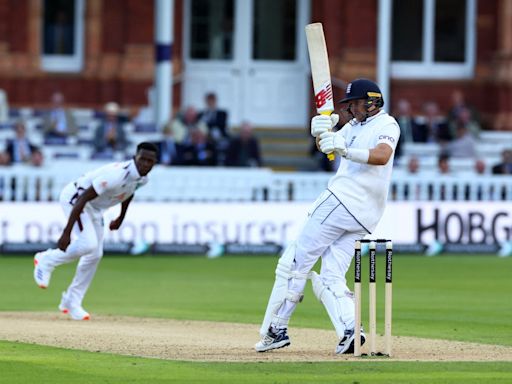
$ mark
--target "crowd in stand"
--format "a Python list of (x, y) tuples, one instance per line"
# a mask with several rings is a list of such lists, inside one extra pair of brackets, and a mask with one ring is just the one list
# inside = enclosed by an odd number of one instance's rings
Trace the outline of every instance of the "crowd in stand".
[[(426, 160), (412, 151), (406, 151), (406, 148), (414, 148), (414, 144), (430, 145), (434, 148), (438, 149), (436, 173), (442, 175), (448, 175), (452, 173), (450, 166), (451, 159), (463, 159), (474, 162), (473, 173), (478, 174), (490, 173), (495, 174), (512, 174), (512, 142), (505, 148), (501, 150), (502, 161), (496, 164), (495, 159), (487, 159), (479, 158), (477, 149), (483, 129), (478, 111), (469, 105), (461, 91), (455, 90), (452, 95), (452, 105), (445, 115), (441, 112), (436, 102), (430, 101), (423, 103), (420, 114), (413, 115), (410, 102), (405, 99), (401, 99), (396, 102), (391, 111), (391, 115), (395, 117), (401, 129), (401, 136), (396, 149), (395, 162), (411, 174), (423, 172), (422, 162)], [(336, 170), (336, 163), (328, 161), (326, 157), (316, 151), (316, 146), (313, 142), (311, 149), (311, 155), (316, 157), (319, 168), (328, 171)]]
[[(437, 172), (441, 175), (451, 174), (450, 159), (466, 159), (474, 162), (474, 174), (512, 174), (512, 143), (501, 145), (501, 161), (478, 158), (477, 147), (482, 130), (479, 113), (466, 102), (462, 92), (454, 91), (452, 97), (452, 105), (445, 114), (441, 113), (437, 104), (432, 101), (424, 102), (420, 115), (413, 115), (410, 103), (404, 99), (398, 100), (393, 107), (391, 113), (397, 120), (401, 129), (401, 137), (396, 150), (396, 163), (411, 174), (423, 172), (422, 158), (406, 150), (409, 145), (426, 144), (439, 148)], [(99, 122), (89, 138), (85, 139), (79, 135), (80, 128), (71, 110), (66, 104), (63, 94), (57, 92), (52, 95), (50, 108), (40, 113), (40, 123), (36, 128), (43, 137), (43, 143), (34, 144), (28, 136), (25, 122), (21, 119), (10, 120), (6, 94), (0, 90), (0, 128), (13, 130), (9, 138), (0, 139), (0, 166), (23, 163), (40, 167), (44, 162), (44, 146), (57, 145), (74, 145), (89, 146), (91, 159), (118, 160), (132, 156), (130, 145), (136, 140), (126, 129), (127, 123), (145, 125), (136, 118), (132, 119), (114, 102), (108, 102), (96, 117)], [(224, 166), (259, 167), (263, 165), (259, 143), (249, 122), (242, 123), (235, 134), (230, 129), (227, 110), (219, 109), (215, 93), (207, 93), (204, 99), (204, 108), (199, 111), (190, 106), (179, 112), (163, 127), (158, 128), (148, 120), (148, 131), (158, 135), (155, 141), (159, 149), (159, 162), (164, 165), (195, 166)], [(311, 155), (315, 156), (320, 170), (335, 171), (336, 162), (330, 162), (312, 144)]]
[[(208, 93), (205, 97), (205, 109), (198, 111), (193, 107), (186, 107), (159, 130), (153, 123), (148, 132), (161, 133), (155, 142), (159, 149), (159, 162), (164, 165), (197, 166), (220, 166), (261, 167), (262, 163), (259, 143), (249, 122), (242, 123), (238, 134), (233, 134), (228, 125), (228, 112), (217, 107), (217, 96), (213, 93)], [(42, 113), (41, 125), (37, 128), (43, 136), (43, 145), (91, 145), (91, 159), (118, 160), (130, 157), (129, 150), (132, 139), (126, 130), (126, 124), (132, 121), (115, 102), (108, 102), (99, 116), (100, 122), (95, 129), (91, 139), (85, 141), (78, 136), (79, 129), (70, 108), (65, 107), (64, 95), (57, 92), (52, 97), (52, 107)], [(23, 163), (38, 166), (42, 165), (43, 159), (41, 148), (32, 143), (26, 132), (25, 122), (21, 118), (12, 125), (15, 134), (0, 145), (0, 165)], [(4, 115), (0, 117), (0, 125), (7, 123), (8, 115), (4, 110)], [(4, 100), (6, 106), (5, 94), (2, 93)]]
[[(446, 115), (441, 114), (436, 103), (427, 101), (423, 106), (423, 115), (416, 117), (412, 116), (409, 102), (404, 99), (398, 100), (394, 113), (401, 129), (401, 136), (396, 155), (398, 159), (402, 156), (403, 148), (409, 143), (431, 143), (439, 146), (440, 151), (437, 166), (438, 173), (442, 175), (450, 174), (450, 159), (466, 159), (474, 161), (474, 174), (485, 174), (489, 165), (492, 174), (512, 174), (512, 143), (510, 143), (510, 149), (506, 148), (501, 151), (502, 161), (496, 164), (486, 164), (485, 159), (479, 158), (477, 152), (477, 147), (482, 130), (479, 113), (466, 102), (462, 92), (457, 90), (452, 93), (452, 105)], [(411, 174), (418, 172), (420, 165), (420, 159), (414, 155), (408, 158), (407, 168)]]

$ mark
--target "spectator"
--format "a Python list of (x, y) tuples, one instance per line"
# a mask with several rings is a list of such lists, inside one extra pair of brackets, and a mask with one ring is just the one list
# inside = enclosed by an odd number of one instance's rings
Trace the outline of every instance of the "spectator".
[(486, 172), (486, 165), (484, 161), (480, 159), (475, 160), (474, 169), (475, 174), (480, 175), (484, 175)]
[(449, 111), (447, 118), (450, 125), (454, 125), (461, 109), (465, 109), (469, 110), (470, 114), (470, 120), (473, 121), (480, 126), (480, 118), (478, 113), (475, 109), (471, 107), (466, 103), (464, 94), (461, 90), (455, 89), (452, 94), (452, 106)]
[(151, 87), (146, 90), (147, 101), (147, 105), (141, 107), (133, 120), (134, 124), (151, 124), (155, 122), (155, 118), (154, 114), (155, 108), (155, 92), (154, 87)]
[(465, 107), (461, 107), (457, 109), (457, 114), (454, 120), (450, 123), (450, 127), (452, 136), (457, 136), (457, 130), (459, 126), (464, 126), (468, 131), (474, 138), (478, 139), (481, 129), (480, 124), (476, 121), (472, 119), (471, 111)]
[(37, 148), (27, 139), (26, 134), (26, 129), (24, 123), (19, 120), (15, 125), (15, 138), (7, 142), (6, 150), (9, 160), (11, 164), (16, 163), (30, 163), (32, 154)]
[(207, 125), (209, 134), (215, 141), (219, 141), (223, 138), (227, 139), (229, 136), (227, 130), (227, 112), (224, 110), (218, 108), (217, 103), (217, 98), (215, 93), (208, 93), (205, 97), (206, 109), (199, 113), (198, 119), (203, 122)]
[(438, 143), (445, 143), (451, 140), (451, 137), (448, 124), (444, 118), (440, 115), (438, 105), (434, 102), (428, 102), (423, 105), (424, 115), (418, 121), (418, 130), (417, 141), (425, 143), (429, 142)]
[(77, 127), (72, 114), (70, 110), (64, 107), (64, 97), (61, 93), (57, 92), (52, 95), (52, 107), (43, 120), (43, 129), (45, 136), (45, 138), (51, 141), (60, 139), (64, 139), (70, 136), (75, 136), (77, 133)]
[(416, 175), (419, 174), (419, 170), (420, 166), (418, 158), (414, 156), (411, 156), (408, 161), (407, 166), (407, 168), (408, 174), (412, 175)]
[(36, 167), (40, 167), (43, 165), (44, 159), (42, 151), (38, 148), (35, 148), (32, 152), (30, 162), (32, 166)]
[(183, 153), (184, 149), (182, 145), (177, 143), (173, 135), (172, 126), (168, 124), (164, 127), (163, 132), (163, 136), (162, 140), (156, 143), (158, 150), (158, 162), (163, 165), (179, 165), (183, 163)]
[(95, 133), (94, 142), (94, 151), (93, 158), (105, 158), (109, 159), (113, 158), (115, 152), (125, 153), (124, 152), (128, 144), (126, 137), (126, 135), (119, 117), (119, 105), (114, 102), (110, 102), (105, 105), (105, 120), (98, 127)]
[(447, 175), (451, 174), (451, 172), (449, 162), (450, 156), (446, 153), (442, 153), (438, 158), (438, 174), (441, 175)]
[(189, 105), (184, 111), (179, 113), (176, 117), (171, 123), (173, 135), (177, 143), (183, 143), (189, 139), (190, 134), (193, 129), (198, 129), (206, 134), (208, 133), (208, 129), (207, 124), (203, 122), (198, 120), (198, 116), (197, 112), (195, 108)]
[(396, 105), (396, 112), (394, 116), (398, 123), (400, 127), (401, 132), (399, 141), (396, 150), (396, 157), (400, 157), (402, 155), (403, 147), (406, 143), (415, 142), (421, 142), (421, 137), (418, 125), (415, 120), (411, 114), (411, 109), (409, 101), (404, 99), (400, 99)]
[(217, 164), (217, 155), (215, 143), (209, 138), (205, 132), (197, 128), (193, 128), (190, 133), (190, 139), (189, 144), (186, 145), (183, 156), (184, 165), (201, 166), (213, 166)]
[(1, 89), (0, 90), (0, 124), (6, 123), (8, 121), (9, 115), (9, 109), (7, 95), (5, 91)]
[(335, 161), (330, 161), (327, 156), (320, 151), (317, 146), (316, 138), (312, 136), (309, 152), (310, 156), (314, 159), (316, 167), (314, 170), (319, 170), (327, 172), (332, 172), (336, 171), (339, 165), (339, 156), (336, 156)]
[(6, 166), (10, 164), (10, 156), (5, 152), (0, 152), (0, 166)]
[[(450, 157), (447, 153), (442, 153), (438, 158), (438, 162), (437, 177), (441, 176), (451, 176), (452, 174), (450, 167), (449, 161)], [(435, 189), (433, 184), (429, 184), (428, 188), (428, 192), (429, 200), (439, 200), (443, 201), (447, 199), (446, 187), (443, 181), (440, 185), (438, 190), (437, 188), (438, 194), (435, 193), (436, 189)]]
[(252, 167), (260, 167), (262, 164), (260, 152), (259, 143), (257, 139), (253, 134), (252, 126), (247, 122), (243, 122), (240, 128), (240, 132), (238, 136), (231, 139), (229, 145), (227, 152), (226, 163), (227, 166)]
[(458, 125), (456, 131), (456, 135), (454, 140), (450, 142), (446, 145), (445, 149), (449, 156), (455, 158), (472, 158), (476, 157), (476, 143), (475, 139), (464, 125)]
[(506, 149), (502, 151), (502, 159), (501, 163), (497, 164), (492, 167), (492, 174), (497, 175), (507, 175), (512, 174), (512, 149)]

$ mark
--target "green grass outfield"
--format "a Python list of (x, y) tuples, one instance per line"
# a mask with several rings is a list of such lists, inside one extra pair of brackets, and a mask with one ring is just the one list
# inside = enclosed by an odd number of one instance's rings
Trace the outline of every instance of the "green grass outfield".
[[(156, 360), (68, 350), (0, 341), (0, 383), (139, 383), (196, 382), (271, 383), (275, 382), (306, 383), (456, 383), (512, 383), (512, 363), (504, 362), (469, 363), (451, 362), (397, 362), (373, 361), (326, 363), (200, 363)], [(255, 323), (261, 320), (272, 283), (276, 258), (248, 256), (211, 259), (195, 257), (107, 257), (102, 262), (84, 305), (93, 314), (106, 314)], [(510, 298), (512, 290), (512, 258), (499, 258), (495, 256), (448, 256), (428, 257), (396, 255), (394, 259), (394, 284), (393, 330), (395, 335), (477, 342), (512, 346), (512, 306)], [(61, 266), (54, 274), (51, 287), (45, 291), (38, 290), (32, 282), (32, 258), (0, 257), (0, 311), (56, 311), (60, 296), (72, 277), (74, 265)], [(307, 286), (305, 299), (294, 315), (291, 326), (331, 329), (326, 313)], [(383, 257), (378, 258), (379, 302), (383, 302)], [(378, 324), (382, 325), (383, 309), (379, 308)], [(364, 258), (363, 277), (367, 275), (367, 258)]]

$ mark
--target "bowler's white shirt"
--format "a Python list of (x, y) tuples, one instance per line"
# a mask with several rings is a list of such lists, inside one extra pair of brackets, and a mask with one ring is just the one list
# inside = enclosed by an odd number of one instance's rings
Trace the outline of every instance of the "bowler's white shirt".
[(76, 187), (86, 189), (92, 186), (99, 196), (89, 201), (88, 204), (94, 208), (100, 210), (104, 210), (123, 202), (133, 194), (137, 188), (146, 184), (148, 180), (146, 176), (141, 176), (136, 168), (134, 160), (123, 162), (111, 163), (83, 175), (75, 183)]
[(369, 118), (365, 122), (352, 125), (348, 123), (341, 129), (341, 134), (345, 137), (347, 148), (372, 149), (382, 142), (393, 148), (393, 153), (387, 164), (380, 166), (358, 163), (342, 158), (336, 174), (329, 181), (328, 188), (359, 223), (370, 233), (375, 229), (384, 211), (387, 199), (393, 164), (394, 152), (400, 136), (400, 129), (396, 120), (383, 111)]

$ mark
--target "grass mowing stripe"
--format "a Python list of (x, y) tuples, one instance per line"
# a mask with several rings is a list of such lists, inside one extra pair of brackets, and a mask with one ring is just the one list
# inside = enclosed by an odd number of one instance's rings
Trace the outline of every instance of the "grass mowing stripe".
[(512, 363), (500, 363), (492, 362), (476, 363), (390, 362), (376, 361), (321, 363), (202, 363), (171, 361), (120, 356), (101, 353), (74, 351), (51, 347), (7, 342), (0, 342), (0, 383), (24, 383), (35, 382), (43, 384), (50, 383), (163, 383), (195, 382), (222, 383), (228, 382), (245, 383), (271, 382), (276, 383), (310, 383), (314, 382), (329, 383), (426, 383), (508, 383), (512, 381)]

